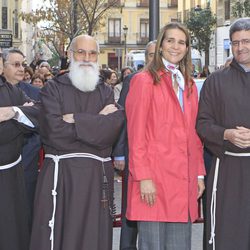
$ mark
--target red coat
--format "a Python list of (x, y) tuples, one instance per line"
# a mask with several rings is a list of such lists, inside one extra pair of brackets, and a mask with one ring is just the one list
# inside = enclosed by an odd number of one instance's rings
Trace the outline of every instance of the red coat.
[[(126, 101), (126, 109), (128, 128), (129, 156), (129, 167), (130, 173), (129, 177), (128, 190), (127, 218), (131, 220), (148, 221), (181, 222), (188, 222), (188, 212), (193, 222), (198, 216), (197, 200), (198, 192), (198, 175), (205, 175), (202, 145), (200, 140), (195, 131), (195, 127), (198, 105), (198, 97), (196, 85), (194, 83), (192, 93), (188, 98), (187, 86), (183, 94), (184, 112), (181, 109), (178, 99), (172, 87), (171, 74), (160, 72), (162, 76), (160, 84), (154, 86), (152, 78), (149, 73), (144, 71), (135, 75), (132, 79), (129, 92)], [(156, 187), (156, 202), (152, 208), (141, 201), (140, 192), (139, 181), (145, 179), (152, 179)]]

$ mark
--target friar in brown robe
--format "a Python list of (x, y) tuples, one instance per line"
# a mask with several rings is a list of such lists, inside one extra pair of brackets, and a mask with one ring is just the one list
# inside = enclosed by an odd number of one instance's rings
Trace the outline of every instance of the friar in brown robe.
[[(23, 69), (21, 65), (24, 59), (23, 55), (20, 50), (12, 49), (4, 52), (5, 57), (4, 64), (4, 72), (9, 72), (5, 74), (6, 77), (0, 76), (0, 198), (1, 202), (0, 209), (0, 250), (27, 250), (29, 246), (30, 234), (30, 230), (28, 220), (28, 205), (25, 188), (24, 177), (24, 173), (21, 156), (24, 140), (24, 135), (31, 133), (36, 130), (37, 122), (38, 106), (35, 107), (32, 102), (15, 84), (21, 78), (22, 80)], [(13, 70), (13, 63), (21, 64), (14, 69), (19, 72), (17, 73)], [(0, 58), (0, 72), (1, 68), (2, 58)]]
[(124, 111), (117, 108), (114, 104), (114, 97), (112, 89), (99, 79), (99, 71), (97, 63), (98, 53), (98, 47), (96, 41), (91, 36), (83, 35), (75, 38), (70, 46), (71, 60), (69, 73), (64, 73), (49, 81), (41, 92), (41, 99), (42, 105), (40, 117), (41, 135), (45, 151), (45, 161), (38, 180), (35, 202), (33, 227), (30, 250), (112, 250), (112, 216), (113, 186), (113, 169), (110, 157), (112, 147), (118, 136), (124, 120)]
[(207, 78), (201, 91), (198, 116), (197, 121), (197, 131), (203, 140), (207, 148), (213, 153), (214, 157), (211, 170), (208, 177), (207, 190), (207, 208), (206, 239), (207, 250), (250, 250), (250, 139), (250, 18), (242, 19), (236, 21), (230, 28), (230, 36), (234, 58), (230, 66), (222, 70), (215, 72)]

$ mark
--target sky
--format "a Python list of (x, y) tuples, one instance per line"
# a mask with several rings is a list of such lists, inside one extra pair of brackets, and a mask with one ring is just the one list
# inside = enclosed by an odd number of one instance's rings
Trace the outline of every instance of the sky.
[(32, 8), (32, 9), (36, 9), (39, 8), (44, 5), (49, 5), (49, 0), (31, 0)]

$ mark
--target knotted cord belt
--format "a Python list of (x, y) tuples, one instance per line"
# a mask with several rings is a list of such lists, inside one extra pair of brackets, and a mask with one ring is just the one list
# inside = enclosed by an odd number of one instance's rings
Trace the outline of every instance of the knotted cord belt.
[(21, 154), (19, 157), (15, 162), (8, 164), (0, 166), (0, 170), (3, 170), (11, 168), (18, 164), (20, 162), (21, 162), (22, 159)]
[(58, 178), (59, 166), (59, 162), (61, 159), (78, 158), (89, 158), (97, 160), (101, 162), (102, 162), (102, 166), (104, 167), (104, 162), (112, 161), (110, 157), (104, 158), (98, 156), (93, 154), (87, 153), (69, 153), (71, 154), (55, 155), (49, 154), (45, 154), (45, 158), (51, 158), (55, 162), (54, 173), (53, 187), (52, 191), (53, 203), (53, 211), (51, 220), (49, 222), (49, 226), (51, 229), (50, 239), (51, 243), (51, 250), (55, 249), (54, 248), (54, 228), (55, 222), (56, 204), (57, 200), (56, 199), (57, 193), (56, 189), (57, 189)]
[[(217, 189), (218, 175), (219, 171), (220, 159), (217, 157), (216, 161), (214, 177), (212, 193), (211, 206), (210, 205), (211, 223), (211, 232), (210, 237), (209, 244), (213, 244), (213, 250), (215, 250), (215, 235), (216, 217), (216, 195)], [(227, 151), (223, 154), (237, 157), (250, 157), (250, 153), (235, 153)]]

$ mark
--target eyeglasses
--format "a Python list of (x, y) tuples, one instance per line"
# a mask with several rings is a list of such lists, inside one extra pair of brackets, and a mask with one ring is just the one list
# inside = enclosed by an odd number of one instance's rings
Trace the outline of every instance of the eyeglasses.
[(70, 50), (74, 53), (83, 58), (87, 58), (86, 57), (88, 53), (88, 57), (91, 59), (95, 59), (97, 57), (98, 53), (97, 51), (93, 50), (88, 51), (81, 49), (77, 49), (79, 50)]
[(5, 64), (9, 64), (15, 67), (15, 68), (19, 68), (22, 67), (24, 68), (28, 65), (24, 62), (16, 62), (12, 63), (8, 62), (5, 62)]
[(241, 39), (243, 40), (239, 40), (231, 41), (231, 45), (234, 47), (238, 47), (240, 44), (241, 43), (243, 45), (249, 45), (250, 43), (250, 39)]

